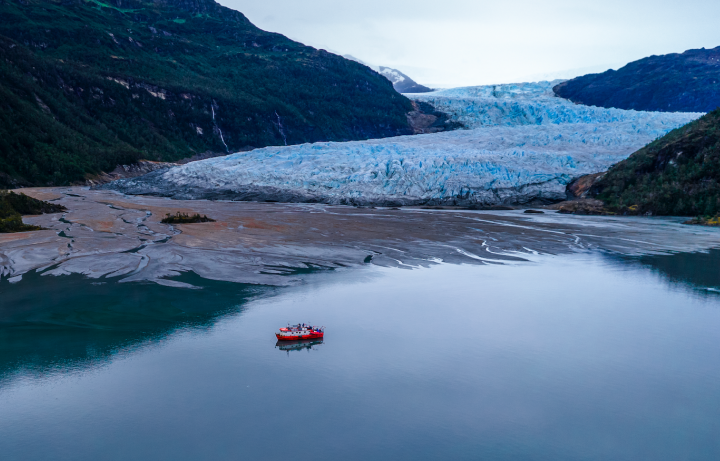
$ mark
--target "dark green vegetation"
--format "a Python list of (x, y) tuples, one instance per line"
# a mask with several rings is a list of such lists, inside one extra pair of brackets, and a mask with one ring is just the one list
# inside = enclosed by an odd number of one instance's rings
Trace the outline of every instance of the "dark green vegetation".
[(633, 154), (627, 159), (615, 165), (591, 187), (589, 193), (604, 202), (610, 210), (631, 214), (642, 214), (696, 216), (715, 217), (720, 211), (720, 108), (683, 127), (676, 129)]
[(714, 215), (716, 216), (711, 216), (697, 217), (690, 220), (684, 222), (683, 224), (697, 225), (701, 225), (715, 227), (720, 226), (720, 215)]
[(0, 191), (0, 233), (29, 231), (34, 230), (39, 230), (41, 227), (24, 224), (21, 217), (23, 215), (34, 215), (46, 213), (54, 213), (61, 212), (66, 210), (63, 206), (46, 202), (29, 197), (24, 194), (15, 194), (14, 192)]
[(162, 223), (169, 224), (181, 224), (194, 223), (215, 222), (215, 220), (207, 217), (206, 215), (200, 216), (202, 215), (196, 214), (191, 216), (185, 213), (178, 212), (174, 215), (167, 214), (166, 217), (161, 220)]
[(105, 0), (0, 0), (0, 186), (31, 184), (42, 185), (63, 184), (142, 159), (173, 161), (208, 151), (225, 153), (253, 147), (330, 140), (352, 140), (411, 133), (405, 114), (412, 109), (410, 101), (397, 93), (386, 79), (365, 66), (256, 28), (240, 13), (223, 7), (211, 0)]
[(556, 94), (575, 102), (593, 106), (653, 111), (682, 112), (709, 112), (720, 107), (720, 47), (712, 49), (703, 49), (689, 50), (681, 54), (672, 54), (648, 57), (628, 64), (617, 71), (609, 70), (603, 73), (585, 75), (562, 83), (553, 88)]

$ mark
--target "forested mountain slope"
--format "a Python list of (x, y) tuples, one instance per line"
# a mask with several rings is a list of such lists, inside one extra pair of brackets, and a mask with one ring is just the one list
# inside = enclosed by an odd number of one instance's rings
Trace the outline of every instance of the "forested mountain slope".
[(628, 158), (614, 166), (591, 187), (590, 194), (604, 201), (611, 210), (635, 214), (651, 213), (658, 215), (715, 216), (720, 210), (720, 108), (687, 125), (673, 131), (636, 152)]
[(221, 6), (211, 0), (0, 0), (0, 186), (23, 184), (63, 184), (140, 159), (176, 160), (206, 151), (233, 152), (244, 148), (318, 141), (356, 140), (411, 133), (405, 114), (413, 108), (408, 100), (396, 92), (389, 81), (365, 66), (258, 29), (240, 13)]
[(617, 71), (611, 70), (598, 74), (591, 74), (575, 78), (559, 84), (553, 89), (557, 95), (577, 103), (601, 107), (653, 111), (678, 112), (709, 112), (720, 107), (720, 47), (712, 49), (696, 49), (674, 54), (648, 57), (628, 64)]

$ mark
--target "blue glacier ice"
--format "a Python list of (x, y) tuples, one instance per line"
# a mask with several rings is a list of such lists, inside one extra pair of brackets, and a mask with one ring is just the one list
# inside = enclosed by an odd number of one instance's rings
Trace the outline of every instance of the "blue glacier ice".
[[(479, 86), (449, 89), (428, 93), (406, 94), (409, 98), (430, 103), (439, 110), (448, 114), (452, 119), (463, 123), (466, 127), (471, 129), (497, 125), (506, 126), (579, 123), (608, 123), (630, 121), (641, 123), (657, 123), (659, 128), (666, 124), (675, 128), (678, 120), (689, 120), (676, 114), (668, 117), (666, 113), (602, 108), (577, 104), (556, 96), (551, 89), (563, 80), (545, 82)], [(691, 119), (697, 118), (703, 114), (690, 114)]]
[(560, 200), (564, 198), (566, 185), (579, 176), (603, 171), (653, 140), (697, 118), (703, 114), (643, 112), (582, 106), (553, 95), (552, 87), (557, 81), (459, 88), (407, 96), (416, 100), (428, 102), (466, 126), (467, 130), (351, 142), (329, 142), (279, 147), (269, 147), (191, 163), (137, 178), (115, 182), (108, 187), (130, 193), (152, 194), (182, 198), (300, 201), (361, 205), (462, 204), (494, 205), (526, 203), (533, 200)]

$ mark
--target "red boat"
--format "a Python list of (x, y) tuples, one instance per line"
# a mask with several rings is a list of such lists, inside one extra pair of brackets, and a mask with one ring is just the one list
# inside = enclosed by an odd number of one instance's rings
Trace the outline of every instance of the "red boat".
[(324, 327), (311, 326), (306, 324), (298, 324), (296, 325), (289, 325), (286, 327), (279, 329), (281, 333), (276, 333), (277, 339), (281, 341), (287, 341), (302, 340), (323, 338), (324, 334)]

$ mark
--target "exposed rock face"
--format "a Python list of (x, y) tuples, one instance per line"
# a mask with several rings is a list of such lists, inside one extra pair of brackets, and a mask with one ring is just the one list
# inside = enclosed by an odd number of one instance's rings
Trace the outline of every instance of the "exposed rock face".
[(569, 183), (567, 187), (567, 193), (568, 199), (586, 198), (590, 189), (598, 180), (604, 176), (605, 172), (596, 173), (582, 176)]
[(160, 169), (166, 169), (180, 165), (176, 163), (162, 162), (156, 162), (145, 160), (141, 160), (136, 163), (128, 165), (118, 165), (114, 170), (109, 173), (103, 173), (87, 180), (85, 185), (94, 186), (104, 184), (117, 180), (141, 176)]
[(431, 104), (421, 101), (412, 101), (414, 110), (408, 113), (408, 122), (413, 130), (414, 134), (426, 134), (465, 128), (461, 123), (453, 120), (445, 113), (436, 110)]
[(575, 78), (558, 84), (554, 89), (557, 95), (578, 103), (602, 107), (654, 111), (679, 112), (710, 112), (720, 106), (720, 47), (712, 49), (699, 49), (689, 50), (683, 53), (649, 57), (628, 64), (617, 71), (611, 70), (598, 74), (591, 74)]
[(549, 208), (556, 210), (560, 213), (567, 214), (590, 215), (605, 215), (610, 213), (605, 207), (603, 202), (599, 200), (582, 198), (582, 199), (561, 202), (550, 206)]
[(430, 102), (449, 114), (451, 120), (475, 129), (344, 143), (320, 143), (274, 148), (265, 148), (158, 171), (142, 177), (114, 182), (103, 187), (133, 194), (149, 194), (188, 199), (268, 200), (274, 201), (366, 205), (437, 205), (486, 206), (552, 202), (566, 199), (566, 185), (578, 177), (603, 171), (657, 137), (696, 118), (699, 114), (650, 113), (579, 106), (552, 95), (550, 82), (531, 84), (463, 88), (413, 96), (418, 104)]
[[(196, 161), (223, 156), (228, 154), (209, 151), (174, 162), (159, 162), (147, 160), (139, 160), (138, 162), (127, 165), (117, 165), (115, 169), (109, 173), (104, 173), (90, 177), (85, 181), (85, 185), (90, 186), (96, 186), (118, 180), (137, 177), (162, 169), (166, 170), (172, 167), (181, 165)], [(252, 148), (247, 149), (241, 149), (240, 151), (252, 150)]]

